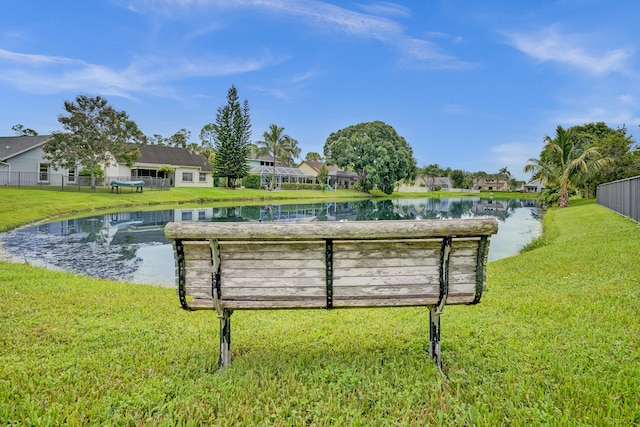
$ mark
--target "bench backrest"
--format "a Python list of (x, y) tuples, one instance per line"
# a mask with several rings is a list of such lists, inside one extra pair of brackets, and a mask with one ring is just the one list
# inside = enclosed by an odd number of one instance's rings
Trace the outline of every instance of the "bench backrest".
[(330, 222), (300, 223), (168, 223), (165, 229), (166, 236), (174, 241), (177, 265), (178, 291), (183, 308), (223, 310), (273, 308), (322, 308), (396, 306), (425, 306), (478, 303), (486, 284), (486, 266), (490, 236), (497, 232), (496, 218), (472, 218), (453, 220)]

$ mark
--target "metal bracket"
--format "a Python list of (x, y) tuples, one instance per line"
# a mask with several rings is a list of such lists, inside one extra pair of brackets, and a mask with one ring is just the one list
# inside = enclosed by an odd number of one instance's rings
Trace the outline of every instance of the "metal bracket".
[(471, 305), (479, 303), (483, 292), (484, 282), (484, 268), (485, 260), (487, 255), (488, 237), (483, 235), (480, 239), (478, 246), (477, 258), (476, 271), (476, 283), (475, 296), (473, 301), (468, 305)]
[(217, 317), (221, 319), (225, 316), (225, 312), (221, 300), (220, 273), (220, 254), (219, 243), (217, 239), (211, 239), (210, 243), (212, 266), (212, 287), (211, 291), (215, 309), (217, 313)]
[(178, 292), (180, 303), (182, 308), (186, 310), (193, 311), (188, 305), (186, 299), (186, 279), (185, 274), (186, 268), (185, 264), (184, 249), (182, 241), (178, 239), (174, 241), (174, 248), (176, 255), (176, 259), (178, 271)]
[(450, 257), (452, 240), (451, 236), (444, 236), (441, 247), (440, 266), (439, 272), (440, 292), (438, 301), (434, 308), (437, 314), (442, 313), (447, 299), (449, 288), (449, 261)]
[(333, 240), (329, 239), (326, 239), (325, 251), (326, 279), (326, 308), (329, 309), (333, 308)]

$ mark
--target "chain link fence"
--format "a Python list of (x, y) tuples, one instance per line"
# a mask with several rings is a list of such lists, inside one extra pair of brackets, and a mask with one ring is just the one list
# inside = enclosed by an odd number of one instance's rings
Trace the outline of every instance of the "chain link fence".
[[(80, 192), (93, 192), (89, 176), (79, 176), (71, 181), (67, 175), (46, 173), (28, 172), (14, 172), (0, 171), (0, 188), (5, 187), (57, 191)], [(96, 179), (96, 191), (107, 192), (112, 190), (110, 183), (113, 181), (144, 181), (145, 185), (144, 190), (168, 190), (171, 186), (170, 178), (139, 177), (102, 177)], [(132, 187), (134, 192), (136, 187)]]

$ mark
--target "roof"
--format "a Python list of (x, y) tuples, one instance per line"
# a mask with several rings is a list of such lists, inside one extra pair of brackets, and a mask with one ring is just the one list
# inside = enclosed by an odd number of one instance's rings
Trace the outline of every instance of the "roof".
[[(337, 176), (344, 177), (357, 178), (358, 174), (354, 172), (347, 172), (340, 168), (336, 165), (327, 165), (327, 169), (330, 176)], [(320, 168), (325, 164), (324, 162), (304, 161), (301, 163), (305, 163), (317, 172), (319, 172)]]
[(143, 145), (139, 147), (141, 156), (135, 163), (142, 164), (166, 165), (177, 166), (188, 166), (197, 167), (204, 171), (212, 172), (213, 170), (207, 159), (202, 155), (190, 153), (187, 149), (183, 148), (158, 145)]
[[(281, 176), (306, 177), (313, 177), (305, 173), (300, 169), (297, 168), (281, 167), (276, 166), (275, 171), (275, 176)], [(251, 168), (250, 173), (253, 174), (272, 174), (274, 170), (273, 171), (273, 166), (256, 166)]]
[(525, 184), (525, 186), (530, 187), (540, 187), (545, 185), (538, 179), (535, 179)]
[(0, 161), (6, 160), (43, 145), (47, 140), (51, 138), (51, 135), (39, 135), (37, 136), (22, 136), (0, 137)]

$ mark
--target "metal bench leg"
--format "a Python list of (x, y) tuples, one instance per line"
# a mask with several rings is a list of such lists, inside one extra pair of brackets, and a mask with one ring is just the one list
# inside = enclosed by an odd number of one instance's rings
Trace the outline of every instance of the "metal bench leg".
[(429, 307), (430, 311), (430, 356), (435, 359), (435, 362), (438, 367), (441, 372), (442, 370), (442, 365), (440, 343), (440, 314), (437, 310), (437, 307), (432, 306)]
[(219, 366), (223, 368), (231, 364), (231, 360), (231, 337), (230, 317), (233, 311), (229, 310), (224, 310), (223, 316), (220, 319), (220, 351)]

